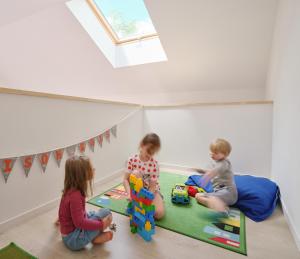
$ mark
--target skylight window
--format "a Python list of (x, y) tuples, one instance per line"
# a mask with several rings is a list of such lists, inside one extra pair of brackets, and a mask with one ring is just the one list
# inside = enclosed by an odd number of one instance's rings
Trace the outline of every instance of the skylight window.
[(140, 40), (148, 38), (157, 37), (157, 34), (143, 0), (87, 0), (97, 17), (103, 25), (115, 44), (120, 44), (133, 41)]
[(114, 68), (126, 67), (131, 66), (156, 62), (167, 61), (167, 57), (160, 40), (153, 25), (143, 1), (144, 0), (71, 0), (65, 3), (69, 9), (83, 27), (88, 34)]

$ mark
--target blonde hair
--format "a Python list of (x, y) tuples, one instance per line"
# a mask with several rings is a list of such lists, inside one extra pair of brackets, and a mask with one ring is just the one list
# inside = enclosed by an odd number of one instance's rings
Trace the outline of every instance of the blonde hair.
[(220, 153), (226, 156), (228, 156), (230, 154), (231, 150), (232, 149), (230, 144), (227, 140), (223, 139), (216, 139), (210, 144), (210, 148), (211, 152), (216, 153)]

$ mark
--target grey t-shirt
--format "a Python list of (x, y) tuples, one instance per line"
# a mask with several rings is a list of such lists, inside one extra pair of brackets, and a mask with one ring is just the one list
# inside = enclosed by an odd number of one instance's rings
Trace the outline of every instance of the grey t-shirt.
[(218, 190), (220, 189), (227, 188), (235, 190), (237, 188), (236, 187), (230, 161), (226, 159), (222, 159), (224, 160), (216, 161), (212, 161), (210, 166), (210, 170), (214, 171), (218, 174), (211, 180), (214, 190)]

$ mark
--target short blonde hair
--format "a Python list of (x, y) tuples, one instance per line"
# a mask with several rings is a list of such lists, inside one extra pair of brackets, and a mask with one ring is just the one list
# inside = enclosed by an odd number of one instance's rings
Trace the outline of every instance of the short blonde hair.
[(228, 156), (230, 154), (231, 150), (231, 146), (229, 142), (227, 140), (223, 139), (216, 139), (210, 144), (210, 148), (211, 152), (216, 153), (220, 153), (226, 156)]

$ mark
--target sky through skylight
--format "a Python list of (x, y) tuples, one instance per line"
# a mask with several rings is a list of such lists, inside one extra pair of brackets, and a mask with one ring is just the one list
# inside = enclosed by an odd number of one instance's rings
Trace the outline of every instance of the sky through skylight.
[(112, 29), (115, 33), (119, 40), (126, 40), (134, 38), (138, 38), (150, 35), (156, 34), (156, 32), (148, 12), (146, 8), (143, 0), (93, 0), (98, 9), (102, 14)]

